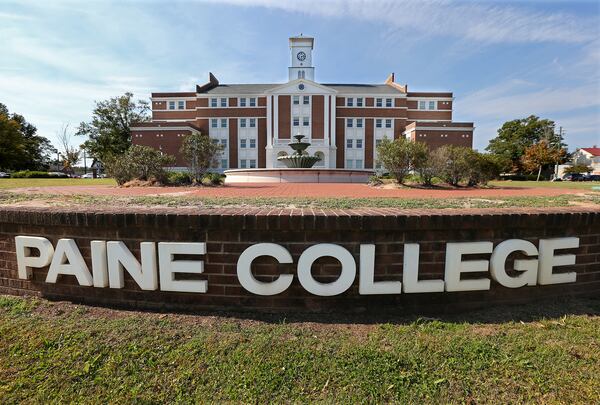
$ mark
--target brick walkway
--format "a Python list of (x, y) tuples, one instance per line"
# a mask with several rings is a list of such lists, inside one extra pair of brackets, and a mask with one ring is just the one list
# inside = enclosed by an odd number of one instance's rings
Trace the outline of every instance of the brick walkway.
[(110, 186), (71, 186), (37, 187), (15, 189), (11, 191), (71, 195), (75, 194), (98, 195), (137, 196), (151, 195), (225, 197), (341, 197), (364, 198), (382, 197), (403, 198), (450, 198), (473, 197), (489, 198), (497, 197), (534, 196), (552, 196), (581, 193), (583, 190), (555, 188), (537, 188), (507, 187), (487, 189), (418, 189), (414, 188), (394, 189), (374, 188), (364, 184), (341, 184), (285, 183), (267, 184), (256, 184), (230, 185), (222, 187), (153, 187), (121, 188)]

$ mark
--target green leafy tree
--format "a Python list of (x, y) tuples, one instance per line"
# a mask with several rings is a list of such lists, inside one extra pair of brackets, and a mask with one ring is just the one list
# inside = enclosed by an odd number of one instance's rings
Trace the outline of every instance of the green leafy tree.
[(541, 141), (526, 148), (525, 152), (522, 158), (522, 164), (525, 169), (532, 172), (537, 170), (538, 172), (536, 181), (539, 181), (543, 167), (547, 165), (554, 164), (564, 159), (567, 154), (566, 149), (557, 147), (549, 143), (546, 139), (541, 140)]
[(575, 164), (575, 165), (565, 168), (564, 173), (567, 174), (572, 174), (589, 173), (593, 171), (593, 167), (582, 164)]
[(47, 138), (37, 135), (37, 130), (35, 126), (31, 124), (21, 115), (15, 113), (10, 114), (8, 109), (4, 104), (0, 103), (0, 168), (11, 170), (47, 170), (51, 152), (53, 148), (50, 142)]
[(422, 148), (416, 143), (401, 137), (392, 141), (385, 137), (377, 148), (378, 159), (386, 170), (402, 185), (412, 169), (417, 151)]
[(93, 157), (104, 163), (107, 158), (125, 153), (131, 145), (131, 124), (137, 122), (144, 122), (150, 119), (149, 113), (150, 109), (147, 101), (133, 101), (133, 94), (128, 92), (121, 96), (98, 102), (94, 108), (91, 121), (80, 123), (76, 134), (89, 137), (82, 145), (89, 153)]
[(430, 150), (425, 143), (420, 142), (416, 142), (413, 148), (412, 167), (419, 176), (421, 184), (425, 186), (431, 186), (433, 183), (433, 178), (440, 172), (440, 162), (436, 153)]
[(439, 176), (447, 183), (454, 186), (458, 186), (461, 182), (470, 178), (472, 174), (473, 154), (474, 153), (471, 148), (455, 146), (453, 145), (445, 145), (435, 150), (437, 160), (439, 158), (440, 166)]
[(497, 132), (497, 136), (490, 140), (489, 144), (486, 149), (490, 153), (498, 155), (511, 162), (511, 169), (515, 172), (520, 172), (524, 170), (522, 158), (527, 148), (537, 143), (543, 139), (547, 141), (550, 146), (558, 149), (565, 148), (561, 134), (555, 133), (555, 125), (554, 121), (546, 119), (541, 119), (536, 116), (532, 115), (528, 117), (505, 122)]
[(174, 164), (176, 160), (174, 156), (164, 154), (158, 150), (147, 146), (135, 145), (129, 148), (125, 153), (118, 155), (111, 155), (107, 157), (104, 164), (107, 174), (115, 179), (119, 185), (121, 185), (132, 180), (154, 180), (163, 183), (167, 180), (167, 173), (165, 168)]
[(204, 175), (208, 169), (216, 164), (218, 155), (223, 149), (219, 143), (212, 141), (209, 137), (198, 132), (189, 135), (185, 137), (180, 148), (180, 152), (187, 163), (191, 175), (195, 183), (200, 184)]

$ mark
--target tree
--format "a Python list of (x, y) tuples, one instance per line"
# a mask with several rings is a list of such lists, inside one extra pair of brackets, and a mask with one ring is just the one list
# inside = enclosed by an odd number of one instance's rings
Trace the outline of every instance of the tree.
[(106, 158), (105, 164), (105, 169), (109, 176), (114, 178), (120, 186), (129, 180), (155, 180), (164, 183), (167, 174), (164, 168), (175, 163), (175, 157), (173, 156), (164, 154), (158, 150), (147, 146), (135, 145), (129, 148), (125, 153), (118, 155), (111, 155)]
[(416, 142), (413, 151), (412, 166), (413, 168), (419, 176), (422, 185), (427, 186), (431, 186), (433, 183), (433, 178), (440, 172), (440, 162), (436, 153), (430, 150), (425, 143), (420, 142)]
[(140, 100), (134, 102), (132, 93), (127, 92), (122, 96), (112, 98), (108, 100), (97, 102), (90, 122), (81, 122), (78, 128), (76, 135), (87, 136), (88, 140), (84, 142), (83, 146), (89, 152), (91, 156), (103, 162), (109, 157), (119, 155), (125, 153), (131, 145), (131, 133), (130, 128), (132, 123), (148, 121), (150, 118), (148, 113), (150, 109), (148, 103)]
[(537, 179), (536, 181), (539, 181), (543, 166), (555, 163), (564, 158), (567, 154), (565, 149), (554, 146), (544, 139), (537, 143), (526, 148), (522, 160), (522, 164), (525, 169), (532, 172), (537, 169), (538, 170)]
[(59, 139), (61, 150), (62, 148), (63, 167), (63, 171), (67, 173), (72, 173), (74, 172), (73, 168), (78, 162), (80, 158), (81, 150), (71, 145), (71, 134), (68, 128), (68, 124), (63, 126), (57, 134), (57, 138)]
[(31, 124), (21, 115), (15, 113), (10, 114), (8, 109), (4, 104), (0, 103), (0, 168), (12, 170), (46, 170), (48, 167), (52, 146), (50, 142), (47, 138), (37, 135), (37, 128)]
[(567, 174), (572, 174), (589, 173), (593, 171), (593, 168), (589, 166), (582, 164), (575, 164), (575, 165), (565, 168), (564, 173)]
[(183, 157), (188, 164), (188, 168), (195, 183), (201, 183), (203, 176), (210, 167), (216, 165), (217, 156), (224, 148), (218, 143), (214, 142), (207, 136), (197, 132), (189, 135), (184, 138), (180, 151)]
[(486, 150), (493, 154), (497, 155), (511, 161), (512, 171), (517, 172), (523, 171), (522, 158), (527, 148), (543, 139), (547, 141), (550, 146), (559, 149), (567, 147), (563, 142), (562, 135), (555, 133), (555, 125), (554, 121), (546, 119), (541, 119), (536, 116), (532, 115), (528, 117), (505, 122), (497, 132), (498, 136), (490, 140)]
[(469, 179), (472, 175), (471, 171), (473, 162), (473, 152), (471, 148), (455, 146), (453, 145), (445, 145), (435, 150), (436, 158), (440, 163), (440, 169), (439, 176), (447, 183), (454, 186), (458, 186), (461, 181)]
[(378, 159), (386, 170), (401, 184), (404, 184), (405, 179), (412, 168), (416, 152), (421, 146), (414, 146), (417, 144), (404, 138), (398, 138), (392, 141), (386, 138), (385, 137), (377, 148)]

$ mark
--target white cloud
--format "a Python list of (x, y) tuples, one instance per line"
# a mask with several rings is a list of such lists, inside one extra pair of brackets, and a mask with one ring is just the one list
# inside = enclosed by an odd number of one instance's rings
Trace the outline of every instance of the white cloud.
[(239, 6), (256, 6), (325, 17), (348, 18), (381, 22), (398, 29), (407, 32), (446, 37), (448, 36), (487, 43), (530, 43), (547, 42), (580, 43), (592, 40), (597, 36), (596, 22), (591, 18), (584, 18), (565, 13), (536, 11), (529, 7), (517, 7), (485, 2), (460, 2), (444, 0), (433, 1), (397, 0), (366, 1), (362, 0), (305, 0), (300, 2), (287, 0), (207, 0), (211, 2), (226, 3)]

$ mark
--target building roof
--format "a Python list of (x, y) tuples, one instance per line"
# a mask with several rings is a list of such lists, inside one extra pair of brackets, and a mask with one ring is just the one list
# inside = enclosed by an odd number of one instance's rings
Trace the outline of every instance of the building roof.
[[(392, 86), (384, 84), (345, 84), (327, 83), (320, 85), (336, 90), (340, 93), (345, 94), (403, 94), (401, 91)], [(254, 94), (261, 94), (269, 90), (282, 85), (282, 83), (273, 83), (269, 84), (220, 84), (215, 87), (202, 92), (206, 94), (223, 95)]]
[(327, 83), (323, 83), (322, 85), (336, 90), (340, 93), (345, 94), (388, 94), (392, 93), (405, 94), (401, 92), (401, 91), (394, 87), (386, 84), (347, 84)]
[(580, 149), (586, 152), (589, 153), (594, 156), (600, 156), (600, 148), (596, 147), (591, 147), (593, 148), (582, 148)]

